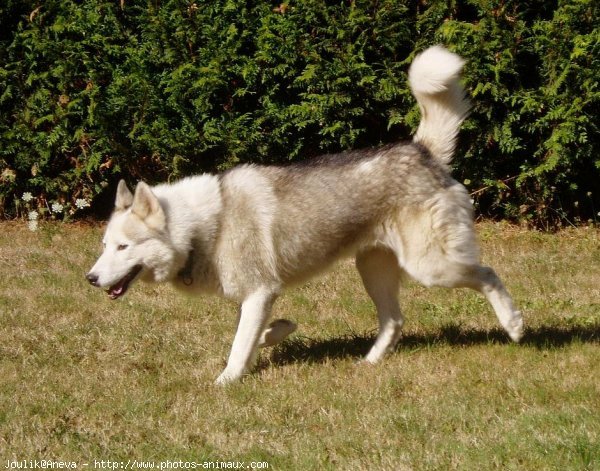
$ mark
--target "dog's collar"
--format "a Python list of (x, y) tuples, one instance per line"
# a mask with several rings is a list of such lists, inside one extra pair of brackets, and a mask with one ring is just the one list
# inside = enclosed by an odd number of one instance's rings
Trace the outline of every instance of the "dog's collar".
[(187, 286), (193, 285), (194, 280), (193, 276), (194, 258), (194, 250), (193, 245), (189, 252), (186, 262), (184, 266), (178, 273), (178, 277), (181, 278), (183, 283)]

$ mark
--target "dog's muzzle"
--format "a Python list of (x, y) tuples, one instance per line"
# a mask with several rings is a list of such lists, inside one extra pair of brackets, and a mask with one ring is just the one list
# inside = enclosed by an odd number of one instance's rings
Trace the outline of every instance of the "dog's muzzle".
[(98, 281), (99, 277), (91, 272), (90, 272), (86, 274), (86, 278), (91, 285), (97, 287), (99, 286)]
[[(111, 299), (116, 299), (122, 296), (128, 290), (129, 286), (137, 277), (144, 267), (140, 264), (134, 266), (126, 275), (107, 289), (107, 293)], [(86, 278), (91, 285), (95, 287), (101, 287), (99, 280), (99, 276), (92, 272), (86, 273)]]

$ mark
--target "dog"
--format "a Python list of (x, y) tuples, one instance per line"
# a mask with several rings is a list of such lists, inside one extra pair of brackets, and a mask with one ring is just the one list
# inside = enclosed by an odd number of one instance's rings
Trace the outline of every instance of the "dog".
[(220, 174), (204, 174), (152, 187), (140, 181), (133, 194), (122, 180), (118, 185), (114, 211), (106, 227), (103, 252), (86, 277), (93, 286), (104, 288), (113, 300), (123, 296), (134, 281), (171, 282), (176, 288), (189, 293), (215, 293), (241, 303), (238, 325), (226, 367), (215, 382), (223, 385), (240, 379), (251, 370), (259, 346), (275, 345), (296, 329), (295, 323), (281, 319), (268, 324), (274, 302), (285, 288), (303, 283), (342, 257), (355, 257), (357, 269), (378, 313), (379, 333), (364, 361), (375, 364), (395, 347), (400, 338), (403, 319), (397, 298), (403, 273), (427, 286), (466, 287), (482, 292), (492, 306), (499, 321), (512, 340), (518, 343), (523, 333), (523, 319), (495, 271), (479, 263), (479, 251), (474, 228), (472, 202), (466, 188), (449, 175), (459, 127), (469, 112), (469, 103), (459, 79), (465, 61), (441, 46), (433, 46), (416, 57), (409, 70), (409, 84), (421, 110), (421, 120), (413, 140), (366, 150), (350, 151), (285, 166), (242, 165)]

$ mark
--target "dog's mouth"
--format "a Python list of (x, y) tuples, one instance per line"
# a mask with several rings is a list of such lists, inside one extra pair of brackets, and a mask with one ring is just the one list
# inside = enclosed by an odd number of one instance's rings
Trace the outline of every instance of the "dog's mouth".
[(135, 279), (142, 269), (142, 265), (135, 265), (130, 271), (130, 272), (126, 275), (119, 281), (108, 289), (107, 293), (111, 299), (115, 300), (125, 294), (128, 289), (131, 282)]

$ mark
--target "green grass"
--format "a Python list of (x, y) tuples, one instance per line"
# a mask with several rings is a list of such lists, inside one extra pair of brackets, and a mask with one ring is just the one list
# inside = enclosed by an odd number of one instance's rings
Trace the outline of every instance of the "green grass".
[(473, 291), (428, 289), (409, 282), (400, 293), (406, 320), (404, 336), (396, 351), (376, 367), (356, 364), (374, 340), (376, 323), (374, 311), (350, 262), (341, 263), (331, 273), (283, 296), (276, 305), (275, 316), (298, 321), (300, 330), (285, 344), (262, 352), (256, 371), (239, 384), (219, 389), (212, 384), (224, 366), (236, 323), (236, 305), (216, 298), (184, 298), (168, 286), (136, 284), (125, 298), (115, 302), (86, 284), (84, 274), (99, 253), (100, 227), (43, 224), (37, 233), (28, 232), (24, 224), (2, 223), (0, 227), (0, 458), (5, 459), (63, 459), (84, 463), (99, 460), (267, 461), (271, 469), (520, 470), (591, 470), (600, 468), (600, 231), (582, 228), (550, 235), (494, 224), (479, 225), (485, 262), (495, 267), (523, 311), (528, 326), (521, 345), (510, 344), (484, 300)]

